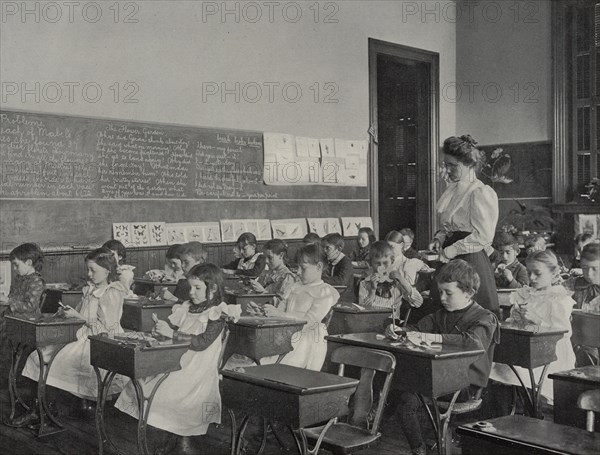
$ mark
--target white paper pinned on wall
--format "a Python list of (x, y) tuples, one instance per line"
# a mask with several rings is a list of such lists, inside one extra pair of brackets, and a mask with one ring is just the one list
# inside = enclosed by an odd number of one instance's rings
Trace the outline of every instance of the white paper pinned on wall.
[(357, 236), (359, 228), (366, 227), (373, 228), (373, 223), (371, 217), (342, 217), (341, 222), (344, 236)]
[(335, 144), (334, 139), (320, 139), (320, 142), (321, 156), (323, 159), (328, 158), (334, 158), (335, 156)]
[(290, 219), (272, 220), (270, 221), (273, 234), (273, 238), (282, 239), (302, 239), (308, 232), (306, 219), (302, 218), (297, 219)]

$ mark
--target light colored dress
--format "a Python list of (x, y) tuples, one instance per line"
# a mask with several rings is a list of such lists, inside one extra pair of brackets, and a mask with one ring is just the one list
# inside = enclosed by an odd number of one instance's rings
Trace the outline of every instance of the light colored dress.
[(127, 264), (123, 264), (118, 266), (117, 270), (119, 278), (119, 280), (128, 291), (128, 296), (133, 296), (135, 295), (132, 290), (132, 286), (134, 281), (134, 271), (135, 267)]
[[(148, 424), (175, 434), (183, 436), (202, 435), (206, 433), (211, 423), (220, 423), (221, 411), (221, 399), (219, 391), (218, 362), (222, 346), (222, 338), (220, 335), (207, 349), (200, 351), (188, 350), (180, 359), (181, 369), (173, 372), (158, 388), (149, 413)], [(192, 335), (199, 335), (205, 332), (208, 320), (214, 321), (220, 319), (222, 312), (238, 320), (242, 309), (239, 305), (229, 305), (222, 303), (199, 313), (189, 313), (190, 302), (174, 305), (169, 320), (180, 332)], [(138, 419), (137, 400), (132, 382), (123, 390), (114, 407)], [(158, 375), (140, 380), (145, 396), (149, 396), (154, 386), (162, 375)]]
[(443, 245), (445, 238), (445, 233), (452, 232), (468, 232), (469, 235), (444, 249), (444, 253), (447, 258), (452, 259), (459, 255), (474, 253), (481, 251), (487, 246), (492, 244), (499, 215), (498, 197), (494, 190), (477, 179), (471, 181), (463, 181), (449, 184), (438, 202), (438, 212), (442, 229), (436, 236)]
[[(335, 288), (321, 281), (299, 286), (292, 290), (289, 297), (285, 303), (285, 316), (295, 319), (308, 321), (301, 333), (295, 335), (292, 339), (293, 351), (286, 354), (281, 363), (302, 368), (318, 371), (322, 368), (327, 352), (327, 343), (324, 337), (328, 335), (326, 326), (322, 321), (339, 298), (339, 293)], [(278, 356), (261, 359), (262, 364), (274, 363)]]
[[(567, 330), (563, 337), (556, 343), (556, 352), (557, 360), (551, 363), (548, 369), (547, 374), (571, 369), (575, 367), (575, 355), (570, 340), (572, 332), (570, 318), (575, 301), (569, 296), (568, 291), (562, 286), (556, 285), (544, 290), (539, 291), (529, 286), (517, 289), (511, 296), (511, 302), (514, 306), (511, 310), (511, 316), (507, 321), (519, 320), (519, 304), (527, 303), (524, 307), (526, 311), (525, 318), (542, 328), (551, 328)], [(520, 385), (519, 381), (509, 366), (504, 364), (494, 363), (490, 375), (490, 379), (507, 384)], [(541, 392), (552, 405), (553, 399), (553, 390), (552, 381), (546, 378), (543, 384)], [(521, 367), (515, 367), (527, 385), (529, 381), (529, 375), (527, 370)], [(538, 381), (543, 367), (539, 367), (533, 370), (537, 382)]]
[(265, 293), (270, 294), (275, 294), (276, 298), (276, 307), (283, 301), (287, 300), (293, 288), (300, 285), (299, 277), (293, 273), (286, 267), (283, 266), (276, 270), (266, 270), (258, 277), (257, 281), (265, 289)]
[[(88, 322), (77, 331), (77, 340), (65, 346), (56, 356), (51, 366), (47, 380), (48, 385), (64, 390), (80, 397), (95, 400), (97, 396), (97, 379), (90, 361), (90, 342), (87, 336), (108, 333), (111, 337), (123, 332), (120, 322), (123, 308), (123, 299), (127, 295), (127, 291), (120, 282), (112, 282), (106, 286), (100, 287), (88, 286), (83, 289), (83, 297), (76, 309)], [(37, 353), (33, 352), (29, 357), (24, 368), (22, 375), (37, 381), (39, 377), (39, 359)], [(124, 376), (116, 375), (110, 390), (110, 394), (120, 392), (127, 380)], [(42, 349), (45, 360), (49, 357), (57, 347), (49, 346)]]

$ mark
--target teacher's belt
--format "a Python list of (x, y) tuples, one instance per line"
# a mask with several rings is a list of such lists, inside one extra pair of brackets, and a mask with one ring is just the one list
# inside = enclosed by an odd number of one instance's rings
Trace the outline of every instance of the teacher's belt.
[(445, 248), (452, 245), (457, 242), (465, 238), (469, 235), (471, 234), (471, 232), (463, 231), (451, 231), (446, 234), (445, 240), (441, 248)]

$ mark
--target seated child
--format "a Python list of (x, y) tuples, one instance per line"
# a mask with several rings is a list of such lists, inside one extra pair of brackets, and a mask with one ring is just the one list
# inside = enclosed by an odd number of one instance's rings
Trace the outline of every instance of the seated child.
[[(66, 391), (81, 398), (97, 400), (97, 380), (93, 368), (90, 364), (90, 342), (87, 336), (105, 333), (112, 337), (123, 332), (120, 322), (123, 306), (123, 301), (128, 291), (118, 279), (116, 259), (112, 251), (107, 248), (100, 248), (89, 253), (85, 258), (89, 285), (83, 289), (83, 298), (76, 308), (66, 307), (60, 310), (66, 317), (82, 319), (87, 322), (76, 332), (77, 340), (68, 344), (57, 353), (47, 378), (47, 384)], [(39, 360), (37, 352), (33, 352), (28, 358), (22, 375), (36, 381), (39, 377)], [(110, 393), (119, 393), (128, 379), (117, 374), (111, 385)], [(30, 414), (24, 416), (24, 423), (30, 423), (36, 419), (36, 407), (32, 407)], [(55, 352), (57, 345), (42, 348), (45, 359)]]
[(494, 239), (494, 247), (497, 252), (498, 260), (495, 269), (495, 280), (498, 288), (518, 288), (524, 286), (529, 285), (529, 279), (526, 267), (516, 259), (520, 251), (517, 239), (509, 233), (503, 232), (498, 232)]
[(360, 282), (358, 296), (358, 304), (365, 307), (385, 308), (400, 307), (403, 299), (407, 300), (411, 306), (420, 307), (424, 301), (421, 295), (405, 276), (406, 275), (393, 267), (393, 263), (395, 262), (394, 251), (391, 245), (385, 241), (378, 241), (372, 244), (370, 252), (370, 264), (372, 273)]
[[(201, 242), (194, 241), (181, 245), (176, 251), (182, 267), (184, 274), (186, 274), (196, 265), (204, 263), (206, 261), (207, 253)], [(189, 299), (189, 291), (190, 293), (189, 282), (185, 276), (178, 280), (177, 285), (173, 293), (172, 293), (166, 288), (162, 288), (160, 292), (161, 299), (173, 301), (180, 303)]]
[(310, 244), (320, 243), (321, 239), (318, 234), (314, 233), (315, 232), (311, 232), (306, 234), (303, 238), (303, 246)]
[(182, 262), (180, 258), (180, 254), (183, 249), (183, 245), (179, 244), (174, 244), (169, 247), (166, 253), (165, 277), (171, 281), (176, 281), (176, 282), (185, 277), (185, 273), (182, 266)]
[[(436, 276), (436, 280), (443, 308), (423, 318), (414, 326), (408, 326), (407, 339), (417, 343), (421, 341), (439, 343), (446, 345), (457, 345), (486, 350), (469, 368), (470, 386), (462, 391), (457, 402), (475, 402), (480, 395), (482, 389), (486, 387), (493, 357), (494, 346), (499, 342), (499, 323), (495, 315), (472, 300), (480, 284), (480, 278), (471, 265), (461, 259), (455, 259), (444, 265)], [(421, 431), (418, 412), (421, 406), (421, 402), (416, 394), (409, 392), (403, 392), (400, 397), (400, 423), (405, 436), (409, 443), (412, 454), (425, 455), (426, 451)], [(397, 326), (391, 326), (385, 331), (388, 336), (394, 337)]]
[(372, 243), (376, 241), (374, 232), (371, 228), (363, 227), (358, 230), (358, 234), (357, 243), (359, 248), (358, 251), (353, 251), (351, 257), (352, 262), (360, 266), (367, 266), (369, 262), (369, 250)]
[(102, 245), (102, 248), (107, 248), (112, 251), (115, 256), (118, 265), (117, 267), (118, 279), (129, 292), (128, 295), (133, 295), (133, 292), (131, 291), (134, 279), (134, 275), (133, 271), (136, 267), (122, 263), (126, 260), (126, 249), (120, 241), (116, 240), (109, 240)]
[[(392, 248), (394, 253), (394, 262), (392, 267), (403, 275), (413, 288), (416, 284), (419, 272), (428, 273), (433, 272), (434, 269), (431, 268), (420, 259), (416, 258), (407, 258), (404, 254), (404, 236), (397, 231), (390, 231), (385, 238)], [(416, 307), (421, 306), (420, 305), (412, 305)]]
[(580, 260), (582, 251), (585, 246), (590, 243), (594, 243), (597, 239), (596, 240), (591, 232), (585, 232), (577, 235), (574, 240), (575, 247), (574, 250), (574, 257), (573, 262), (571, 268), (581, 268)]
[(232, 275), (240, 275), (244, 276), (257, 277), (264, 271), (266, 264), (266, 260), (263, 254), (256, 251), (257, 247), (257, 240), (254, 234), (247, 232), (242, 234), (241, 234), (237, 241), (237, 246), (241, 257), (222, 267), (224, 273)]
[[(171, 373), (157, 390), (148, 418), (148, 424), (174, 434), (183, 436), (202, 435), (206, 433), (211, 423), (220, 423), (221, 411), (221, 399), (219, 390), (218, 363), (222, 347), (222, 333), (229, 318), (236, 320), (240, 315), (240, 305), (228, 305), (222, 302), (223, 292), (223, 274), (215, 264), (200, 264), (193, 267), (188, 273), (190, 292), (190, 300), (173, 306), (172, 312), (167, 321), (161, 320), (157, 322), (154, 330), (157, 334), (177, 340), (182, 339), (191, 341), (189, 349), (180, 359), (181, 369)], [(118, 398), (115, 407), (135, 418), (139, 418), (137, 400), (133, 383), (129, 383)], [(154, 376), (140, 380), (145, 396), (149, 396), (160, 377)]]
[(410, 259), (415, 258), (419, 259), (419, 253), (412, 246), (415, 236), (414, 232), (409, 228), (403, 228), (398, 232), (402, 235), (404, 247), (404, 251), (403, 252), (404, 256)]
[(342, 236), (337, 233), (330, 233), (323, 237), (321, 241), (321, 245), (327, 257), (327, 262), (325, 270), (321, 279), (326, 283), (333, 286), (345, 286), (350, 289), (352, 288), (354, 270), (350, 258), (345, 255), (342, 251), (344, 247), (344, 241)]
[(0, 294), (0, 367), (2, 371), (0, 378), (0, 384), (4, 384), (8, 376), (11, 360), (11, 352), (6, 335), (5, 316), (20, 313), (28, 313), (34, 316), (40, 315), (41, 298), (45, 288), (45, 283), (40, 273), (43, 263), (43, 254), (38, 245), (33, 243), (25, 243), (16, 247), (10, 252), (9, 256), (15, 275), (11, 283), (8, 296)]
[[(322, 274), (327, 262), (327, 257), (322, 247), (318, 244), (303, 246), (299, 253), (299, 273), (302, 283), (301, 285), (293, 288), (287, 300), (276, 308), (271, 305), (264, 305), (264, 311), (268, 317), (287, 317), (307, 321), (303, 328), (301, 336), (294, 336), (292, 340), (293, 350), (285, 355), (281, 363), (307, 369), (318, 371), (322, 368), (327, 352), (327, 343), (325, 338), (328, 334), (326, 326), (322, 321), (339, 299), (339, 294), (336, 289), (322, 281)], [(261, 363), (273, 363), (277, 360), (277, 356), (261, 359)]]
[(266, 242), (263, 248), (263, 254), (265, 257), (268, 268), (263, 271), (257, 280), (250, 280), (249, 284), (254, 292), (260, 293), (275, 294), (276, 304), (275, 306), (279, 306), (279, 303), (286, 300), (293, 288), (299, 285), (298, 276), (290, 271), (285, 263), (287, 248), (287, 244), (283, 241), (279, 239), (274, 239)]
[(589, 243), (581, 250), (580, 264), (583, 274), (582, 276), (570, 278), (566, 281), (565, 285), (569, 290), (573, 292), (572, 296), (576, 303), (574, 308), (586, 311), (590, 311), (589, 304), (595, 299), (600, 296), (600, 244), (594, 243)]
[[(581, 250), (580, 264), (583, 274), (581, 277), (574, 277), (567, 280), (565, 287), (572, 293), (572, 297), (575, 301), (575, 308), (589, 312), (600, 313), (600, 244), (596, 243), (589, 243)], [(583, 366), (593, 364), (598, 364), (599, 355), (598, 348), (589, 346), (576, 346), (577, 366)]]
[[(570, 341), (571, 335), (571, 324), (570, 320), (571, 312), (575, 302), (562, 285), (556, 284), (560, 278), (558, 260), (554, 253), (549, 250), (533, 252), (527, 258), (527, 266), (530, 276), (530, 287), (519, 288), (511, 296), (512, 307), (510, 316), (506, 321), (519, 324), (567, 330), (563, 337), (556, 343), (556, 352), (557, 360), (551, 363), (547, 370), (548, 374), (571, 369), (575, 367), (575, 355)], [(519, 386), (517, 377), (508, 365), (494, 363), (490, 378), (500, 383)], [(552, 381), (545, 381), (540, 392), (552, 405), (553, 397)], [(529, 376), (528, 370), (515, 366), (522, 378)], [(538, 379), (543, 367), (534, 368), (534, 373)]]

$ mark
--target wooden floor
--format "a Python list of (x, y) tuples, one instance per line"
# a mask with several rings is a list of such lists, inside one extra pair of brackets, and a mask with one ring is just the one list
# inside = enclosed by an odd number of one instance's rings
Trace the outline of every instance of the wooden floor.
[[(28, 429), (15, 429), (0, 424), (0, 453), (14, 455), (90, 455), (98, 453), (97, 437), (94, 418), (85, 419), (77, 415), (73, 408), (77, 401), (67, 399), (58, 401), (57, 409), (59, 414), (59, 420), (64, 424), (66, 431), (39, 439)], [(170, 453), (174, 455), (201, 454), (222, 455), (229, 454), (230, 424), (228, 414), (224, 413), (221, 425), (212, 425), (207, 435), (189, 438), (179, 439), (176, 448)], [(111, 437), (123, 454), (137, 455), (136, 435), (137, 431), (137, 421), (108, 405), (106, 419), (107, 430)], [(382, 422), (381, 430), (383, 435), (378, 444), (359, 453), (366, 455), (394, 455), (409, 454), (408, 444), (401, 432), (396, 413), (387, 411)], [(267, 455), (286, 454), (296, 454), (295, 445), (290, 434), (286, 431), (281, 433), (287, 448), (282, 448), (273, 436), (269, 437), (265, 453)], [(248, 454), (255, 454), (260, 444), (259, 421), (253, 420), (247, 432)], [(10, 404), (7, 390), (3, 388), (0, 392), (0, 413), (4, 419), (10, 412)], [(164, 438), (165, 434), (149, 427), (149, 447), (153, 447)], [(453, 447), (453, 455), (461, 454), (459, 447)], [(429, 427), (424, 414), (421, 421), (424, 427)], [(427, 454), (435, 454), (437, 450), (429, 450)], [(64, 401), (71, 401), (71, 405), (66, 405)], [(433, 435), (429, 429), (429, 436), (433, 439)], [(453, 427), (459, 422), (455, 421)]]

